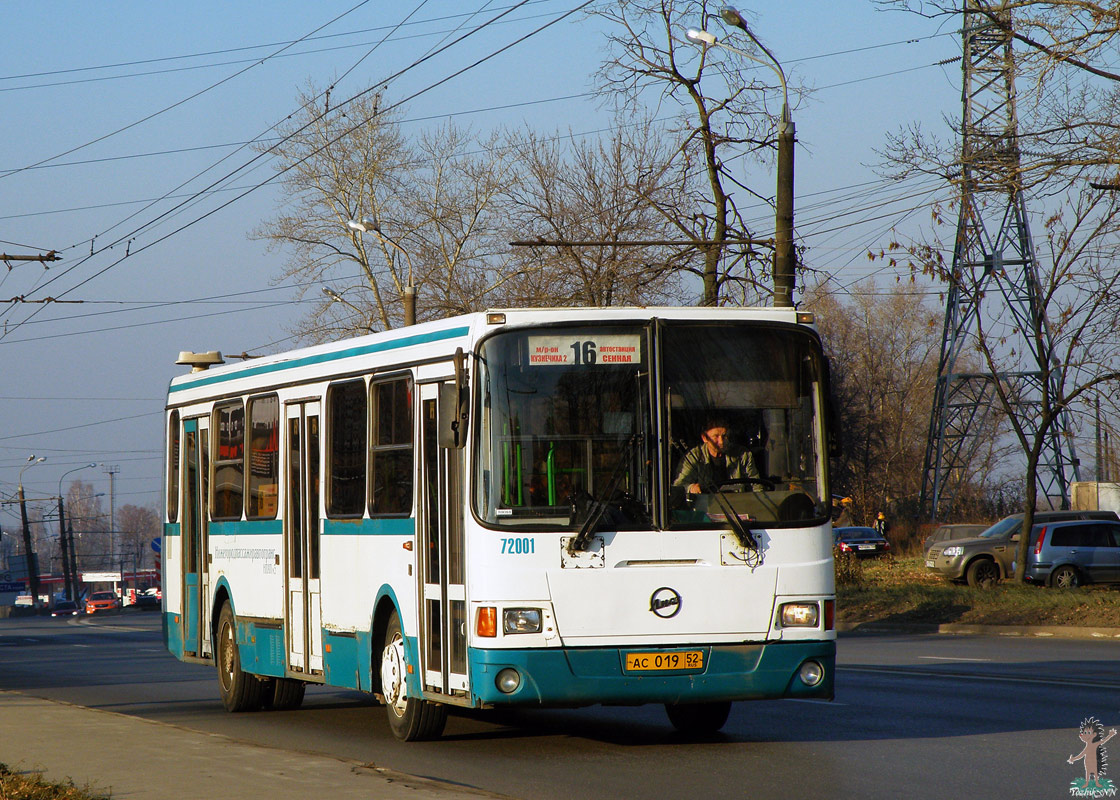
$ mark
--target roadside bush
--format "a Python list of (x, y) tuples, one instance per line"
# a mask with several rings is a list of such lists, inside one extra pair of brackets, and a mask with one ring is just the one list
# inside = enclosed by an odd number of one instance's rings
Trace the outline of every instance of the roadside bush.
[(864, 584), (863, 567), (861, 560), (852, 552), (842, 552), (837, 548), (834, 553), (835, 582), (837, 586), (860, 587)]

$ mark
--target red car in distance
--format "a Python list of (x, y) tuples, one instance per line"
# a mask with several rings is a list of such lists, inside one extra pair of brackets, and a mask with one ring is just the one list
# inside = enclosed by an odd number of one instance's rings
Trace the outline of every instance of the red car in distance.
[(86, 599), (86, 614), (93, 614), (100, 611), (114, 611), (120, 609), (121, 604), (119, 599), (114, 592), (104, 591), (102, 592), (94, 592)]

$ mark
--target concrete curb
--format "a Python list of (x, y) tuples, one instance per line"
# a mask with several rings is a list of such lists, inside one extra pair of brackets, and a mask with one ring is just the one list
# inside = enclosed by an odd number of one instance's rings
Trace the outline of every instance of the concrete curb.
[(837, 633), (855, 634), (893, 633), (975, 635), (1093, 640), (1120, 640), (1120, 629), (1104, 627), (1051, 626), (995, 625), (956, 623), (904, 623), (874, 621), (861, 623), (836, 623)]

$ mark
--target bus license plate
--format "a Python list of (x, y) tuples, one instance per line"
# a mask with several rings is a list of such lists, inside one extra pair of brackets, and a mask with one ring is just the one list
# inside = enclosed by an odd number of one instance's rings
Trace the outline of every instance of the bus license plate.
[(681, 651), (678, 652), (644, 653), (638, 652), (625, 654), (625, 671), (698, 670), (703, 668), (703, 651)]

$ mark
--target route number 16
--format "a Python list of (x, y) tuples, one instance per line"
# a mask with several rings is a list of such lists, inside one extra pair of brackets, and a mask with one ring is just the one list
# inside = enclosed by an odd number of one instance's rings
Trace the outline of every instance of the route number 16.
[(596, 345), (594, 341), (589, 340), (584, 342), (577, 341), (573, 342), (570, 346), (573, 351), (573, 355), (574, 363), (578, 365), (588, 365), (595, 364), (597, 359)]

